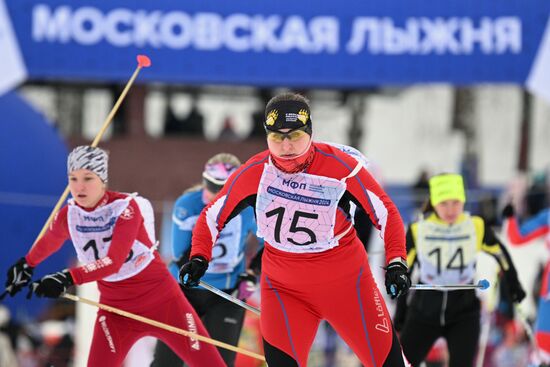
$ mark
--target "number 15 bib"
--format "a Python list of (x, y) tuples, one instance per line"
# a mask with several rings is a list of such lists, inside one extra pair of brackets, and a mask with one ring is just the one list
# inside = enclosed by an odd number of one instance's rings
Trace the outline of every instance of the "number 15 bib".
[(341, 181), (333, 178), (303, 173), (287, 174), (279, 170), (271, 164), (266, 164), (259, 185), (256, 206), (258, 228), (257, 235), (264, 238), (271, 246), (283, 251), (297, 253), (305, 253), (322, 252), (337, 246), (339, 238), (334, 236), (334, 230), (337, 206), (339, 201), (346, 189), (345, 179)]

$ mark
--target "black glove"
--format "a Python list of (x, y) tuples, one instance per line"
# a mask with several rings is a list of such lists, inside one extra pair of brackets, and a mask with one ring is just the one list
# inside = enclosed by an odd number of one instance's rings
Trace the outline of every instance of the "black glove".
[(246, 272), (239, 274), (236, 289), (237, 287), (237, 298), (244, 301), (245, 300), (252, 296), (256, 289), (257, 277), (253, 274)]
[(180, 282), (185, 288), (189, 288), (198, 286), (201, 278), (205, 273), (208, 267), (208, 261), (201, 256), (194, 257), (180, 268), (179, 277)]
[(24, 257), (23, 257), (8, 269), (7, 275), (7, 279), (5, 284), (6, 290), (4, 294), (8, 294), (13, 297), (17, 293), (31, 281), (34, 269), (33, 267), (29, 266), (27, 262)]
[(506, 287), (511, 301), (515, 303), (519, 303), (526, 297), (526, 293), (523, 288), (516, 275), (515, 274), (505, 273)]
[(502, 211), (502, 217), (506, 219), (513, 217), (515, 215), (515, 211), (513, 206), (509, 203), (504, 207), (504, 208)]
[(399, 262), (392, 262), (386, 267), (385, 282), (386, 290), (388, 294), (393, 299), (394, 299), (406, 293), (410, 287), (411, 283), (407, 267), (403, 263)]
[(40, 281), (31, 283), (29, 287), (29, 292), (27, 296), (30, 299), (33, 293), (39, 297), (58, 298), (61, 294), (66, 292), (67, 288), (74, 284), (72, 277), (68, 270), (64, 270), (64, 271), (51, 274), (44, 276)]

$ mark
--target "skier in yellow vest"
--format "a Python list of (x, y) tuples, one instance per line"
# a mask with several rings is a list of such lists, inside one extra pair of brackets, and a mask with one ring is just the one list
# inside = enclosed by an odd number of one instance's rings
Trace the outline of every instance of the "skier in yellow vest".
[[(407, 259), (410, 273), (416, 264), (419, 269), (419, 283), (443, 285), (458, 284), (473, 284), (476, 273), (476, 256), (482, 251), (494, 256), (504, 274), (512, 302), (519, 302), (525, 297), (525, 293), (518, 279), (516, 271), (507, 251), (481, 217), (471, 215), (463, 210), (466, 199), (463, 178), (457, 174), (443, 174), (432, 177), (429, 182), (430, 192), (430, 201), (427, 205), (424, 218), (411, 224), (406, 235)], [(397, 329), (401, 331), (401, 341), (405, 355), (413, 366), (418, 366), (426, 356), (434, 343), (440, 336), (446, 339), (449, 351), (449, 367), (467, 367), (473, 365), (478, 343), (480, 327), (480, 302), (474, 289), (469, 290), (438, 290), (413, 292), (407, 308), (407, 300), (404, 296), (398, 304), (394, 321)]]

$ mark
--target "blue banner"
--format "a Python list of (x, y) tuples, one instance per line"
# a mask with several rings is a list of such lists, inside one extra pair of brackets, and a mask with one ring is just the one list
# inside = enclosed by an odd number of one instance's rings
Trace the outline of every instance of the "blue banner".
[[(0, 97), (0, 125), (2, 129), (0, 136), (0, 170), (2, 174), (0, 182), (0, 231), (2, 238), (2, 253), (0, 257), (0, 293), (3, 292), (7, 269), (28, 252), (32, 246), (64, 189), (67, 185), (66, 163), (67, 149), (57, 130), (39, 113), (28, 105), (25, 101), (13, 91)], [(52, 300), (35, 297), (30, 301), (25, 298), (28, 289), (24, 289), (14, 297), (7, 297), (1, 302), (11, 310), (12, 316), (21, 320), (31, 316), (38, 316)], [(46, 260), (35, 270), (33, 280), (37, 280), (47, 274), (67, 268), (76, 260), (71, 243), (66, 243), (62, 248)]]
[(403, 84), (433, 82), (447, 82), (459, 84), (486, 82), (507, 82), (525, 84), (529, 77), (545, 33), (550, 11), (550, 2), (534, 0), (467, 1), (461, 0), (397, 0), (382, 2), (371, 2), (355, 0), (323, 1), (212, 1), (87, 1), (49, 0), (45, 1), (8, 1), (7, 8), (30, 79), (41, 79), (124, 81), (135, 65), (135, 54), (144, 53), (152, 59), (153, 67), (141, 76), (141, 80), (164, 82), (238, 84), (276, 86), (353, 88), (387, 84)]

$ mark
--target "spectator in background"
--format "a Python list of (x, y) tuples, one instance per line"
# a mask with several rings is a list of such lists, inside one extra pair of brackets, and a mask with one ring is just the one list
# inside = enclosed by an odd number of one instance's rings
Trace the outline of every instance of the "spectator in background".
[[(515, 211), (512, 205), (508, 204), (503, 211), (503, 217), (508, 220), (507, 227), (507, 235), (512, 245), (517, 246), (527, 245), (537, 238), (545, 238), (547, 243), (547, 247), (550, 251), (550, 206), (543, 210), (539, 211), (537, 215), (528, 219), (520, 225), (515, 215)], [(534, 357), (540, 359), (547, 364), (550, 364), (550, 259), (545, 267), (541, 285), (537, 319), (535, 325), (535, 336), (539, 349), (539, 355)]]
[[(126, 135), (128, 131), (127, 120), (128, 116), (127, 105), (123, 104), (119, 111), (114, 115), (112, 125), (113, 136), (122, 136)], [(111, 94), (114, 101), (116, 100), (123, 90), (122, 86), (118, 84), (110, 84), (107, 88)]]
[(526, 217), (531, 217), (535, 215), (544, 209), (549, 207), (548, 196), (548, 180), (547, 176), (545, 172), (539, 172), (534, 175), (532, 184), (528, 188), (525, 199), (527, 212), (526, 213)]
[(511, 180), (500, 201), (500, 209), (507, 205), (512, 205), (514, 210), (514, 215), (521, 219), (535, 216), (541, 211), (550, 206), (550, 181), (548, 178), (548, 170), (545, 170), (531, 175), (525, 172), (520, 172)]
[(0, 367), (17, 367), (18, 363), (17, 362), (16, 356), (10, 336), (7, 332), (7, 329), (10, 323), (10, 313), (6, 306), (0, 305)]
[(529, 353), (527, 344), (525, 341), (524, 332), (520, 324), (513, 320), (509, 320), (505, 325), (503, 331), (503, 342), (493, 351), (492, 359), (494, 366), (501, 367), (524, 367), (528, 365), (528, 359)]
[(509, 204), (513, 205), (516, 216), (523, 217), (526, 212), (525, 201), (526, 193), (529, 187), (529, 179), (528, 175), (524, 172), (518, 172), (510, 181), (507, 186), (499, 200), (499, 207), (501, 210), (505, 206)]
[(499, 225), (499, 215), (497, 205), (498, 200), (496, 196), (490, 193), (487, 193), (480, 197), (479, 204), (479, 214), (484, 220), (489, 227), (493, 227)]
[(190, 111), (186, 117), (181, 118), (176, 115), (172, 106), (172, 99), (170, 95), (167, 95), (167, 99), (165, 121), (164, 134), (168, 136), (181, 135), (193, 135), (204, 136), (204, 117), (199, 110), (197, 104), (197, 97), (195, 93), (193, 93)]
[(415, 209), (419, 209), (426, 202), (429, 197), (429, 171), (425, 168), (420, 171), (418, 178), (412, 187), (413, 197), (413, 205)]
[(271, 98), (271, 93), (270, 89), (260, 88), (257, 93), (259, 98), (261, 102), (260, 106), (257, 110), (253, 112), (252, 117), (252, 128), (249, 137), (256, 137), (265, 138), (265, 131), (262, 123), (264, 119), (264, 108), (265, 106)]
[(221, 130), (219, 135), (218, 136), (218, 140), (223, 141), (236, 142), (242, 140), (237, 134), (234, 129), (234, 125), (233, 127), (234, 122), (233, 117), (228, 115), (224, 118), (222, 130)]
[(44, 359), (47, 366), (63, 367), (67, 367), (72, 365), (74, 353), (74, 342), (73, 338), (74, 332), (74, 321), (76, 309), (76, 304), (72, 301), (63, 298), (54, 300), (49, 306), (39, 317), (42, 341), (45, 347), (41, 349), (40, 353)]

